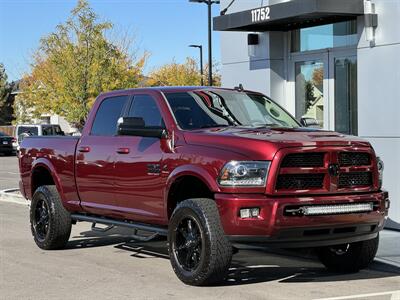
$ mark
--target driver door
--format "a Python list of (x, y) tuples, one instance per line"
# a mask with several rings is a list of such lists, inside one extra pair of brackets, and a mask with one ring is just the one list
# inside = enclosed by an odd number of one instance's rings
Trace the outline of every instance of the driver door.
[[(115, 141), (114, 145), (116, 154), (115, 158), (114, 171), (114, 193), (116, 208), (122, 218), (130, 218), (137, 221), (156, 223), (162, 223), (164, 215), (163, 187), (165, 183), (165, 178), (161, 174), (164, 153), (161, 139), (153, 137), (129, 136), (118, 136)], [(165, 127), (157, 99), (147, 94), (139, 94), (134, 96), (127, 114), (128, 117), (142, 118), (146, 126)]]

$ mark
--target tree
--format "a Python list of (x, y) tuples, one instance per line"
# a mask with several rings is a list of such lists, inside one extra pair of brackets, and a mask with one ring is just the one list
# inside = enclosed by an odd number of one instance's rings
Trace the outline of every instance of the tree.
[(39, 48), (34, 54), (31, 74), (25, 75), (20, 86), (24, 95), (21, 99), (30, 109), (33, 116), (37, 117), (45, 113), (55, 113), (65, 117), (68, 121), (79, 128), (83, 126), (89, 111), (97, 95), (104, 91), (137, 87), (143, 76), (143, 69), (148, 56), (147, 52), (138, 57), (137, 53), (129, 53), (129, 45), (124, 40), (112, 41), (106, 35), (113, 26), (110, 22), (101, 22), (86, 0), (79, 0), (66, 23), (58, 25), (55, 32), (41, 39)]
[(321, 90), (322, 88), (324, 76), (323, 71), (324, 73), (324, 71), (323, 67), (318, 67), (313, 70), (312, 77), (312, 82), (315, 86)]
[(314, 94), (314, 88), (315, 88), (314, 84), (310, 81), (306, 81), (305, 84), (305, 112), (307, 113), (309, 109), (313, 106), (316, 100), (316, 98)]
[[(153, 70), (149, 75), (149, 79), (147, 81), (147, 85), (152, 86), (195, 86), (200, 85), (201, 79), (201, 75), (198, 62), (194, 58), (187, 57), (185, 62), (181, 64), (174, 61), (172, 63), (166, 64), (157, 69)], [(220, 83), (220, 76), (216, 73), (213, 77), (214, 85), (219, 87)], [(206, 64), (204, 78), (207, 78), (208, 71), (208, 67)]]
[(13, 115), (13, 108), (14, 96), (11, 94), (15, 86), (16, 86), (14, 82), (10, 83), (8, 81), (8, 77), (5, 70), (4, 65), (0, 62), (0, 125), (10, 125), (12, 121)]

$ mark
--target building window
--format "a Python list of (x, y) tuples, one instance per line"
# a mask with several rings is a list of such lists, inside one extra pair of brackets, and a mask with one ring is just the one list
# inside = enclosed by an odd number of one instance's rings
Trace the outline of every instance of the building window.
[(356, 20), (342, 22), (306, 28), (295, 30), (291, 32), (291, 52), (299, 52), (322, 49), (328, 48), (352, 46), (358, 44), (357, 25)]

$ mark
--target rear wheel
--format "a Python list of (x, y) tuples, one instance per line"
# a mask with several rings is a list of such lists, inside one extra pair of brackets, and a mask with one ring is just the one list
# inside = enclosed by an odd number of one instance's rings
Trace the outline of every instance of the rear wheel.
[(220, 222), (218, 210), (215, 203), (212, 199), (191, 199), (181, 202), (174, 211), (170, 221), (168, 237), (169, 243), (169, 249), (171, 264), (176, 274), (181, 281), (190, 285), (207, 285), (219, 282), (226, 278), (229, 268), (232, 256), (232, 247), (226, 238)]
[(340, 245), (336, 246), (324, 247), (317, 250), (317, 253), (320, 260), (326, 267), (329, 270), (336, 272), (356, 272), (362, 269), (367, 267), (372, 262), (375, 257), (378, 248), (379, 242), (379, 234), (376, 238), (369, 240), (347, 244)]
[(49, 186), (41, 186), (35, 191), (30, 208), (30, 214), (31, 230), (36, 244), (42, 249), (49, 250), (65, 248), (69, 238), (71, 230), (71, 220), (70, 213), (63, 207), (61, 199), (55, 186)]

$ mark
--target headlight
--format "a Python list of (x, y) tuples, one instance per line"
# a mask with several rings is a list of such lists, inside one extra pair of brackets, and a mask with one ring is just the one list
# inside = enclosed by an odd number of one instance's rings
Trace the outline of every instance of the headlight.
[(383, 183), (383, 178), (384, 164), (382, 160), (381, 161), (380, 157), (377, 157), (377, 168), (379, 175), (379, 188), (381, 188)]
[(220, 174), (218, 181), (220, 185), (225, 186), (265, 186), (269, 168), (271, 162), (267, 161), (231, 161), (226, 164), (223, 168)]

